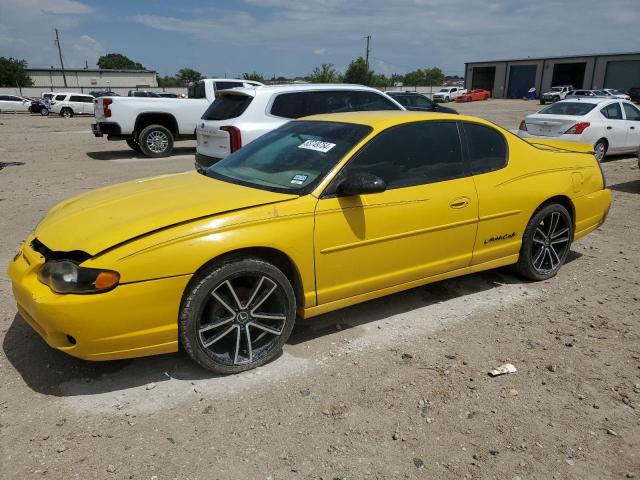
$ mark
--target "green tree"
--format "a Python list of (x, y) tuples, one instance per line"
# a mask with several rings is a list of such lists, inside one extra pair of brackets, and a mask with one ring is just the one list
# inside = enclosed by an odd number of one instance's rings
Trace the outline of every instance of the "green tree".
[(10, 57), (0, 57), (0, 87), (28, 87), (33, 85), (33, 81), (27, 74), (25, 70), (27, 66), (27, 62), (25, 60), (21, 60)]
[(368, 68), (365, 58), (359, 57), (352, 61), (343, 75), (343, 81), (346, 83), (368, 85), (368, 86), (372, 85), (374, 72)]
[(255, 72), (247, 73), (246, 72), (242, 75), (244, 80), (256, 81), (261, 83), (265, 83), (267, 81), (266, 80), (263, 75), (260, 74), (254, 71)]
[(372, 86), (377, 87), (389, 87), (393, 85), (391, 78), (390, 78), (383, 74), (374, 73), (372, 80)]
[(424, 71), (420, 69), (405, 74), (404, 81), (404, 86), (421, 86), (425, 85), (425, 78)]
[(334, 83), (338, 82), (339, 77), (338, 73), (335, 69), (332, 64), (324, 64), (315, 68), (307, 78), (309, 82), (314, 83)]
[(178, 78), (177, 78), (173, 76), (165, 76), (163, 77), (159, 75), (157, 77), (157, 82), (159, 87), (178, 87), (183, 86)]
[(203, 75), (199, 72), (193, 69), (189, 68), (184, 68), (179, 71), (177, 75), (177, 79), (181, 86), (185, 86), (192, 82), (196, 82), (202, 79)]
[(124, 55), (117, 53), (109, 53), (100, 57), (97, 62), (97, 66), (102, 69), (109, 69), (132, 70), (144, 70), (145, 68), (142, 64), (135, 62)]
[(404, 78), (404, 84), (407, 86), (433, 86), (442, 85), (445, 76), (441, 69), (436, 67), (425, 69), (420, 69), (407, 73)]
[(441, 69), (437, 67), (431, 67), (433, 68), (425, 69), (424, 72), (426, 85), (434, 86), (443, 85), (445, 78), (445, 76)]

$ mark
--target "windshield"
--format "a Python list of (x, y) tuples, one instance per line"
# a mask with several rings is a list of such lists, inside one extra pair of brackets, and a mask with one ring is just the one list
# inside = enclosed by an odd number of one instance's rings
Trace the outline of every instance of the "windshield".
[(371, 131), (371, 127), (362, 125), (332, 122), (312, 121), (292, 121), (260, 137), (207, 169), (206, 176), (243, 185), (282, 193), (305, 194), (311, 191), (338, 162), (350, 150)]
[(607, 89), (605, 91), (613, 95), (618, 95), (622, 93), (619, 90), (615, 89)]
[(562, 92), (563, 88), (564, 87), (552, 87), (551, 91)]
[(443, 92), (447, 92), (448, 94), (449, 90), (450, 89), (445, 88), (443, 88), (438, 91)]
[(577, 102), (558, 102), (537, 112), (540, 114), (567, 115), (576, 116), (582, 116), (591, 111), (597, 105), (593, 103)]

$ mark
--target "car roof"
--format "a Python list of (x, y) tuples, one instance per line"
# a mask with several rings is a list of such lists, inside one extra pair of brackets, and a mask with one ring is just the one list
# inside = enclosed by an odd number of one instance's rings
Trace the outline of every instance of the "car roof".
[(599, 103), (615, 101), (624, 101), (621, 99), (606, 97), (601, 96), (599, 97), (579, 97), (568, 99), (563, 100), (555, 103), (565, 103), (570, 102), (575, 103), (575, 102), (599, 104)]
[(314, 84), (291, 84), (269, 85), (257, 86), (252, 88), (244, 87), (238, 87), (231, 89), (220, 91), (231, 92), (239, 92), (251, 95), (254, 95), (266, 93), (289, 92), (324, 90), (353, 90), (372, 91), (380, 93), (385, 93), (373, 88), (356, 84), (326, 84), (316, 83)]
[(326, 114), (315, 115), (301, 118), (296, 120), (307, 120), (336, 122), (357, 124), (369, 126), (376, 130), (383, 130), (389, 127), (396, 125), (421, 121), (446, 120), (465, 121), (465, 120), (501, 128), (483, 119), (476, 117), (447, 113), (412, 111), (388, 111), (370, 111), (350, 112)]

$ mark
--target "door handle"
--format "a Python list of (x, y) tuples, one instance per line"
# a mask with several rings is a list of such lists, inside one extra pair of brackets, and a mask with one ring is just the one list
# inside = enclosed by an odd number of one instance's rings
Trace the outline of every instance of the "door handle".
[(611, 130), (612, 128), (612, 126), (607, 126), (606, 128), (607, 130)]
[(631, 126), (630, 129), (633, 130), (636, 128), (633, 126)]
[(450, 204), (449, 204), (451, 208), (458, 209), (467, 207), (469, 204), (469, 199), (466, 197), (461, 197), (451, 200)]

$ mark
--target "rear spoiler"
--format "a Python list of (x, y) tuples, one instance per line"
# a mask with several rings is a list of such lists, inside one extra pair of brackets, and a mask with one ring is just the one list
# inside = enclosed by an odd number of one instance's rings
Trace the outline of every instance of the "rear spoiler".
[(551, 151), (559, 153), (573, 153), (594, 154), (594, 149), (592, 145), (559, 140), (551, 140), (536, 138), (527, 139), (523, 139), (540, 150)]
[(255, 97), (256, 93), (255, 88), (239, 87), (235, 87), (231, 89), (219, 90), (218, 89), (215, 93), (216, 96), (229, 95), (241, 95), (251, 97)]

